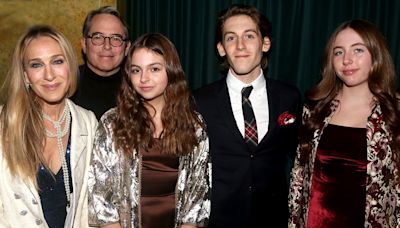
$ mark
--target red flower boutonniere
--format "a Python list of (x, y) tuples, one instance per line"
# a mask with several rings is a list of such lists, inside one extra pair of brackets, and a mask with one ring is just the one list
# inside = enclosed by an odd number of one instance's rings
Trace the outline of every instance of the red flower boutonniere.
[(296, 118), (295, 116), (291, 114), (286, 111), (287, 112), (282, 113), (278, 118), (278, 123), (280, 126), (284, 126), (289, 125), (295, 122)]

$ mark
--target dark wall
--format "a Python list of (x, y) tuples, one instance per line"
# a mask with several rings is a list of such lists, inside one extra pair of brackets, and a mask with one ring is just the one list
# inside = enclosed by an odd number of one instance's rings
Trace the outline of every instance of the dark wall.
[(297, 86), (303, 92), (319, 81), (320, 77), (320, 62), (324, 46), (333, 30), (341, 23), (347, 20), (361, 18), (369, 20), (377, 25), (387, 39), (398, 73), (400, 69), (400, 1), (391, 0), (259, 0), (137, 0), (124, 2), (124, 9), (133, 39), (146, 32), (161, 32), (170, 38), (175, 44), (181, 57), (181, 61), (192, 90), (223, 77), (219, 73), (219, 67), (216, 56), (214, 38), (215, 23), (219, 12), (234, 3), (242, 3), (256, 6), (260, 11), (269, 18), (273, 26), (272, 35), (272, 43), (268, 73), (270, 77), (282, 80)]

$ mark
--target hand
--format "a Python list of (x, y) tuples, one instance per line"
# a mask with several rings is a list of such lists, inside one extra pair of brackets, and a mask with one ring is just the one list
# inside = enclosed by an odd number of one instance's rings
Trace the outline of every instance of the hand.
[(184, 224), (179, 227), (181, 228), (196, 228), (196, 226), (192, 224)]
[(102, 228), (121, 228), (121, 226), (119, 222), (117, 223), (110, 224), (103, 226), (100, 227)]

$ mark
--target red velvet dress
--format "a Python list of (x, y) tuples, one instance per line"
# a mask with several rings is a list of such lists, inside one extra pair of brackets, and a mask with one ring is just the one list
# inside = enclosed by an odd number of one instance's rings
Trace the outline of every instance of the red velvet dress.
[(161, 140), (157, 139), (155, 145), (148, 151), (141, 153), (142, 157), (141, 189), (141, 219), (143, 228), (167, 228), (174, 227), (175, 221), (175, 188), (178, 176), (179, 157), (163, 153), (160, 150)]
[(365, 215), (365, 206), (367, 171), (367, 160), (366, 129), (362, 128), (353, 128), (329, 124), (324, 131), (317, 149), (312, 180), (310, 203), (308, 215), (308, 228), (360, 228), (364, 227)]

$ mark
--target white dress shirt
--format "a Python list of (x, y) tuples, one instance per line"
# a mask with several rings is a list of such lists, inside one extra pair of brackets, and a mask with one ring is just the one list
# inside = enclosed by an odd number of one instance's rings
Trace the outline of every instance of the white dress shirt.
[(266, 81), (263, 74), (262, 70), (260, 74), (251, 84), (246, 84), (241, 81), (234, 76), (230, 69), (226, 79), (231, 105), (231, 106), (236, 123), (239, 130), (244, 138), (244, 119), (242, 107), (242, 96), (241, 92), (242, 88), (252, 85), (253, 89), (249, 97), (252, 106), (256, 121), (258, 134), (258, 141), (259, 143), (266, 134), (267, 134), (269, 122), (269, 110), (267, 93), (266, 86)]

